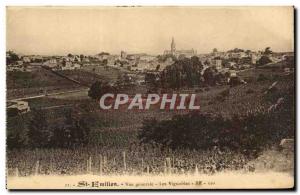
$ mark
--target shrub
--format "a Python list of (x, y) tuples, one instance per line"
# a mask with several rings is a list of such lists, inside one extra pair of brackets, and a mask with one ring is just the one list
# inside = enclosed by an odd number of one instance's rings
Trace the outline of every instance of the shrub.
[(28, 134), (29, 146), (35, 148), (48, 146), (49, 141), (50, 132), (48, 128), (48, 123), (46, 119), (45, 113), (41, 110), (37, 110), (35, 111), (31, 111), (33, 112), (33, 116), (28, 125)]
[(203, 92), (203, 89), (199, 88), (201, 89), (196, 89), (195, 91), (196, 93), (200, 93)]
[(293, 104), (288, 101), (288, 105), (283, 105), (280, 110), (273, 112), (266, 113), (262, 112), (252, 113), (240, 116), (235, 116), (229, 119), (221, 117), (221, 115), (205, 114), (197, 112), (190, 113), (186, 115), (176, 115), (170, 120), (164, 120), (159, 122), (155, 120), (146, 120), (144, 123), (142, 128), (139, 133), (139, 137), (142, 143), (149, 143), (153, 142), (161, 144), (166, 147), (177, 148), (208, 149), (212, 149), (215, 145), (221, 148), (229, 148), (235, 150), (242, 150), (259, 151), (270, 145), (278, 144), (281, 139), (288, 137), (293, 137), (294, 126), (292, 121), (294, 120), (293, 113)]
[(257, 79), (258, 82), (263, 81), (265, 81), (269, 79), (263, 74), (259, 74), (258, 78)]
[(246, 92), (246, 94), (251, 94), (255, 92), (253, 89), (248, 89)]
[(231, 87), (233, 87), (241, 84), (240, 78), (236, 77), (231, 77), (229, 81), (230, 88)]
[(7, 109), (7, 115), (8, 117), (12, 117), (17, 116), (19, 112), (17, 108), (11, 108)]
[[(49, 123), (45, 111), (41, 110), (34, 110), (31, 112), (32, 116), (26, 116), (18, 115), (12, 118), (9, 118), (8, 122), (12, 125), (8, 125), (7, 134), (7, 144), (8, 148), (26, 148), (24, 147), (33, 148), (52, 148), (56, 147), (61, 148), (65, 148), (77, 146), (86, 145), (89, 143), (90, 125), (87, 123), (92, 122), (90, 119), (83, 116), (76, 116), (69, 112), (64, 114), (65, 120), (54, 123)], [(24, 117), (28, 117), (28, 123), (24, 122)]]
[(230, 90), (228, 89), (226, 89), (222, 91), (219, 95), (223, 97), (228, 97), (230, 94)]

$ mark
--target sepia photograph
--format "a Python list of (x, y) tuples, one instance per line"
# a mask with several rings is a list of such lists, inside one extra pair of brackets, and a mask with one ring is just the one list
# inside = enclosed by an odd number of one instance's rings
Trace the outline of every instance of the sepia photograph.
[(255, 189), (290, 190), (295, 189), (296, 76), (294, 32), (295, 8), (291, 6), (119, 6), (6, 6), (6, 189), (11, 190), (179, 190)]

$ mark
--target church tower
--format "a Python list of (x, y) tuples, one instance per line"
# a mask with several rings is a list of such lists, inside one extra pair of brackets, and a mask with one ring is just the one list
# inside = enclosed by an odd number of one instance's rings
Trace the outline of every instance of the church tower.
[(171, 54), (174, 55), (176, 50), (176, 47), (175, 42), (173, 37), (172, 36), (171, 49)]

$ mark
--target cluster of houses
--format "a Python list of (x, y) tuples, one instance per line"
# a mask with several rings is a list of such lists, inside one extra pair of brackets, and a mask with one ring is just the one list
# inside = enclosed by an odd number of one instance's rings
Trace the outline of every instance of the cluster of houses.
[(213, 67), (218, 71), (223, 73), (228, 72), (234, 77), (238, 71), (242, 71), (246, 69), (250, 69), (255, 67), (259, 65), (259, 61), (263, 56), (267, 56), (270, 61), (270, 64), (274, 64), (285, 60), (290, 57), (294, 58), (293, 57), (293, 53), (289, 52), (277, 53), (271, 53), (266, 55), (265, 51), (261, 51), (255, 52), (257, 51), (244, 50), (236, 48), (225, 52), (220, 52), (215, 49), (209, 54), (202, 54), (198, 56), (201, 61), (203, 65), (203, 72), (206, 68)]
[(162, 65), (164, 64), (159, 63), (157, 56), (154, 56), (143, 53), (133, 54), (128, 54), (124, 51), (121, 51), (120, 55), (111, 55), (107, 53), (102, 52), (102, 53), (96, 55), (96, 58), (103, 62), (102, 64), (106, 65), (106, 66), (118, 69), (125, 69), (131, 71), (137, 71), (141, 72), (149, 70), (149, 71), (154, 70), (156, 70), (158, 66)]
[[(228, 68), (232, 69), (239, 70), (250, 68), (255, 66), (260, 58), (264, 55), (263, 51), (254, 52), (254, 51), (238, 49), (230, 50), (226, 52), (218, 52), (215, 48), (211, 53), (207, 54), (203, 54), (199, 56), (204, 65), (208, 65), (215, 66), (217, 70), (222, 70), (220, 69)], [(285, 60), (285, 55), (281, 54), (269, 54), (268, 56), (270, 60), (274, 63)]]
[[(18, 60), (15, 61), (7, 66), (7, 71), (19, 71), (30, 72), (36, 70), (41, 66), (46, 66), (51, 68), (55, 70), (69, 70), (80, 69), (82, 66), (82, 59), (78, 56), (77, 55), (73, 56), (50, 56), (30, 55), (25, 56), (19, 55), (18, 56)], [(8, 55), (7, 58), (9, 57)]]
[[(28, 72), (36, 70), (39, 66), (46, 66), (51, 68), (54, 70), (71, 70), (80, 69), (86, 66), (98, 65), (110, 67), (118, 69), (125, 69), (131, 71), (139, 71), (152, 70), (163, 69), (163, 67), (172, 64), (173, 61), (159, 62), (157, 56), (153, 56), (141, 53), (142, 54), (128, 54), (122, 50), (120, 55), (112, 55), (108, 53), (102, 52), (93, 56), (73, 55), (70, 54), (66, 56), (41, 56), (35, 55), (25, 56), (19, 55), (17, 60), (12, 63), (7, 64), (7, 71), (23, 71)], [(9, 56), (6, 57), (9, 58)]]
[[(176, 50), (176, 45), (173, 37), (172, 40), (170, 50), (165, 50), (162, 55), (155, 56), (144, 53), (130, 54), (122, 50), (119, 55), (110, 54), (106, 52), (102, 52), (92, 56), (76, 55), (69, 54), (66, 56), (40, 56), (36, 55), (28, 56), (19, 56), (17, 60), (7, 66), (7, 71), (32, 71), (41, 66), (46, 66), (51, 68), (54, 70), (71, 70), (80, 69), (86, 66), (96, 65), (100, 66), (111, 67), (117, 69), (124, 69), (128, 71), (139, 72), (144, 72), (153, 71), (158, 72), (163, 71), (165, 67), (173, 64), (175, 60), (185, 57), (190, 58), (196, 55), (202, 63), (204, 68), (204, 70), (209, 67), (214, 67), (220, 72), (228, 72), (228, 70), (235, 70), (237, 71), (254, 67), (259, 60), (266, 53), (263, 51), (253, 51), (240, 49), (236, 48), (225, 52), (219, 52), (216, 48), (211, 52), (207, 54), (197, 54), (197, 51), (193, 49), (187, 50)], [(267, 57), (274, 63), (282, 61), (285, 57), (284, 53), (272, 53)], [(7, 59), (9, 56), (10, 52), (7, 52)]]

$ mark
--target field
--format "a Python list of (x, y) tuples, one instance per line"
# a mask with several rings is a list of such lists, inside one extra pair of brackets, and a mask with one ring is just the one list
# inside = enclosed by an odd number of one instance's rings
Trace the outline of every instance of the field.
[[(120, 73), (116, 70), (113, 71), (109, 70), (109, 71), (100, 66), (92, 66), (90, 67), (86, 67), (82, 69), (78, 70), (61, 70), (57, 72), (67, 77), (75, 80), (81, 83), (80, 85), (57, 75), (48, 70), (41, 68), (37, 69), (37, 71), (29, 72), (19, 72), (21, 71), (7, 73), (7, 95), (8, 99), (38, 95), (49, 93), (47, 94), (81, 89), (85, 89), (97, 80), (101, 80), (112, 81), (117, 79)], [(95, 71), (92, 70), (95, 69)]]
[(110, 81), (115, 81), (117, 80), (119, 75), (123, 73), (124, 70), (120, 70), (109, 67), (97, 66), (85, 66), (87, 67), (83, 67), (83, 70), (87, 72), (94, 73), (105, 80)]

